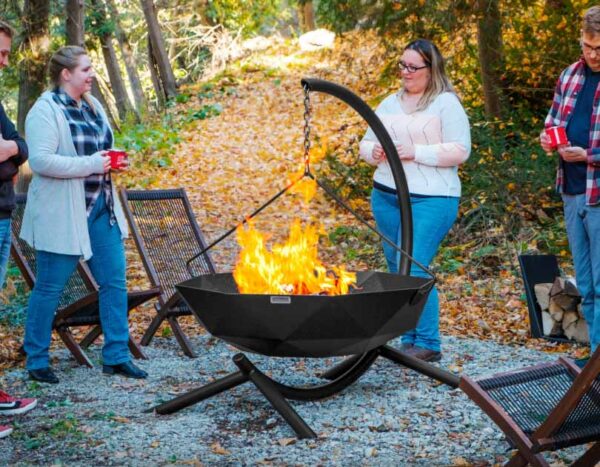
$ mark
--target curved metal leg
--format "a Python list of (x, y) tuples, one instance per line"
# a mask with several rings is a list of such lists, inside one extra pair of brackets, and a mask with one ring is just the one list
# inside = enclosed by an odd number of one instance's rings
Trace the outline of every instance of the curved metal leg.
[(388, 345), (386, 345), (379, 348), (379, 352), (381, 356), (424, 375), (441, 382), (453, 388), (458, 388), (460, 381), (460, 377), (429, 363), (402, 352)]
[(317, 438), (316, 434), (285, 399), (277, 388), (277, 384), (272, 380), (257, 369), (248, 359), (244, 354), (239, 353), (234, 356), (233, 361), (248, 378), (261, 392), (275, 409), (292, 428), (300, 439), (309, 438)]
[(248, 381), (248, 376), (239, 371), (196, 389), (188, 392), (169, 401), (144, 411), (148, 413), (155, 411), (161, 415), (174, 413), (185, 408), (222, 392), (233, 388)]
[(361, 357), (361, 355), (355, 355), (345, 359), (341, 362), (329, 369), (318, 375), (322, 378), (330, 380), (333, 380), (339, 377), (345, 373), (356, 364)]

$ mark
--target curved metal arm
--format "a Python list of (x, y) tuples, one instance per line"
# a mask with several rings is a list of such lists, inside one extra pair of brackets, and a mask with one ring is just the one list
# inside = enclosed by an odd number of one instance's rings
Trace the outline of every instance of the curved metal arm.
[[(383, 124), (372, 109), (361, 99), (347, 88), (328, 81), (317, 79), (305, 78), (301, 80), (303, 86), (311, 91), (317, 91), (329, 94), (341, 100), (347, 104), (363, 117), (375, 134), (385, 153), (390, 166), (396, 187), (401, 219), (401, 249), (409, 255), (412, 255), (413, 237), (413, 231), (412, 212), (406, 177), (395, 146)], [(410, 275), (410, 260), (408, 256), (401, 253), (401, 258), (398, 270), (399, 275)]]

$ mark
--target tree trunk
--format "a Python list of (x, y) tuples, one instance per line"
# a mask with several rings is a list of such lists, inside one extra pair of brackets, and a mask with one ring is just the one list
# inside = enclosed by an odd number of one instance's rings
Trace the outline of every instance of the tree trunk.
[(124, 121), (130, 113), (135, 113), (126, 90), (122, 77), (116, 53), (113, 44), (111, 35), (103, 35), (100, 38), (104, 58), (115, 102), (121, 121)]
[(165, 94), (159, 75), (158, 64), (156, 63), (155, 56), (153, 51), (152, 42), (149, 36), (147, 40), (148, 52), (148, 58), (151, 78), (157, 101), (156, 101), (158, 109), (165, 107)]
[(106, 14), (104, 6), (100, 0), (92, 0), (92, 3), (97, 11), (100, 32), (98, 35), (101, 45), (103, 55), (109, 77), (113, 95), (119, 116), (122, 121), (126, 119), (129, 113), (135, 113), (130, 101), (122, 78), (119, 64), (112, 40), (112, 34), (107, 26)]
[(314, 9), (313, 2), (312, 0), (307, 0), (301, 5), (301, 9), (302, 27), (303, 32), (308, 32), (316, 29)]
[(502, 28), (501, 17), (499, 7), (499, 0), (479, 0), (479, 10), (480, 16), (478, 22), (478, 29), (477, 33), (478, 41), (478, 49), (481, 71), (486, 114), (488, 118), (500, 118), (503, 113), (504, 102), (501, 78), (503, 67), (502, 36)]
[(102, 91), (99, 83), (97, 78), (95, 78), (92, 83), (92, 89), (91, 93), (100, 103), (103, 107), (107, 115), (111, 125), (114, 131), (120, 131), (118, 123), (109, 104), (104, 95)]
[(114, 0), (107, 0), (111, 15), (115, 28), (115, 35), (120, 47), (122, 57), (125, 63), (126, 68), (135, 102), (135, 106), (139, 115), (143, 115), (147, 104), (137, 69), (137, 65), (127, 36), (121, 26), (117, 9)]
[(67, 16), (66, 21), (66, 37), (68, 45), (76, 45), (84, 48), (84, 5), (83, 0), (67, 0), (66, 5), (66, 12)]
[(158, 21), (153, 1), (151, 0), (140, 0), (148, 28), (148, 35), (151, 43), (154, 60), (157, 66), (162, 87), (166, 99), (174, 98), (177, 94), (177, 87), (176, 82), (166, 49)]
[[(50, 42), (49, 33), (49, 2), (42, 0), (25, 0), (24, 4), (22, 21), (23, 27), (23, 40), (21, 47), (23, 57), (19, 65), (20, 69), (17, 127), (19, 132), (23, 134), (26, 115), (35, 101), (39, 97), (46, 87), (46, 72)], [(31, 172), (27, 163), (21, 166), (18, 183), (15, 189), (19, 192), (26, 192), (31, 178)]]

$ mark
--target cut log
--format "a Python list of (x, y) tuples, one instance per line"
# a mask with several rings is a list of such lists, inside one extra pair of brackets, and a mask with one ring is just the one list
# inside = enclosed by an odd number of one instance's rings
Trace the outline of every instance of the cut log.
[(564, 333), (567, 338), (572, 339), (580, 343), (586, 343), (586, 344), (590, 342), (589, 336), (589, 332), (587, 324), (584, 319), (579, 319), (564, 330)]
[(579, 319), (578, 314), (572, 311), (571, 311), (564, 312), (562, 323), (562, 326), (565, 331), (566, 332), (568, 328), (575, 324)]
[(549, 306), (550, 295), (550, 291), (552, 287), (552, 283), (540, 283), (534, 285), (534, 290), (537, 301), (542, 311), (548, 310)]
[(589, 342), (589, 334), (588, 327), (583, 315), (581, 305), (581, 298), (574, 282), (557, 277), (553, 283), (542, 283), (534, 285), (534, 290), (537, 301), (542, 311), (541, 315), (543, 332), (545, 336), (559, 337), (563, 336), (581, 343), (585, 343)]
[(577, 312), (580, 319), (585, 319), (583, 312), (582, 304), (580, 302), (577, 307)]
[(555, 302), (551, 299), (550, 298), (549, 305), (549, 312), (553, 320), (557, 322), (561, 322), (563, 319), (564, 310)]
[(551, 287), (550, 294), (550, 303), (554, 302), (560, 306), (565, 311), (576, 311), (577, 304), (582, 300), (575, 286), (571, 283), (558, 276)]
[(542, 320), (543, 334), (549, 336), (559, 336), (563, 334), (562, 323), (557, 321), (553, 320), (549, 312), (543, 310), (542, 315)]

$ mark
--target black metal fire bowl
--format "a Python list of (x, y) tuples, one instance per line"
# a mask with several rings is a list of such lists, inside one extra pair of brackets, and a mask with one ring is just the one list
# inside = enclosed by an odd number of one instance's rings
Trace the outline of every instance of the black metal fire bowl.
[(270, 356), (287, 357), (325, 357), (363, 354), (416, 327), (432, 279), (368, 271), (357, 273), (357, 288), (346, 295), (333, 296), (313, 295), (272, 295), (240, 294), (231, 273), (215, 274), (197, 277), (177, 285), (177, 289), (199, 320), (211, 334), (242, 350)]

